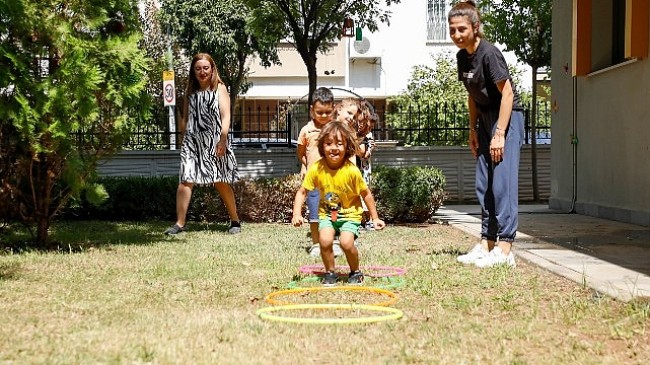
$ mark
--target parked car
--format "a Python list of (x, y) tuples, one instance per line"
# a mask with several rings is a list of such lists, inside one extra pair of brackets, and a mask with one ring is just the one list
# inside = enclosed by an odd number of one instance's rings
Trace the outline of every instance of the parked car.
[(286, 138), (265, 138), (243, 137), (233, 137), (231, 143), (234, 148), (266, 149), (277, 148), (297, 148), (297, 140), (292, 139), (290, 143), (288, 143)]

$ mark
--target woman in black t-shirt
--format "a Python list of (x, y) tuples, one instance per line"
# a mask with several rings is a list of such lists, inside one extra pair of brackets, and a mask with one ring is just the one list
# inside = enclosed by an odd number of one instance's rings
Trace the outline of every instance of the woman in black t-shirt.
[(468, 102), (470, 121), (469, 147), (477, 159), (476, 178), (476, 194), (482, 209), (482, 219), (481, 242), (466, 254), (458, 257), (458, 261), (465, 263), (472, 263), (479, 267), (488, 267), (505, 264), (514, 267), (516, 262), (511, 251), (518, 224), (518, 174), (520, 150), (523, 139), (523, 114), (503, 55), (495, 46), (484, 40), (480, 28), (480, 15), (473, 1), (467, 1), (456, 4), (450, 11), (448, 17), (450, 35), (453, 41), (460, 49), (457, 54), (458, 77), (469, 93)]

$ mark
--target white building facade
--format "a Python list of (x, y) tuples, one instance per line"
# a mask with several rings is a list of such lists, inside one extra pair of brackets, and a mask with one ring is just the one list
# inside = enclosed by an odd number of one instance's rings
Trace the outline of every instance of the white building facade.
[[(448, 35), (447, 15), (450, 8), (450, 0), (403, 0), (400, 4), (391, 6), (392, 15), (390, 19), (390, 25), (380, 23), (378, 32), (371, 33), (364, 28), (362, 40), (343, 37), (338, 43), (334, 44), (328, 53), (319, 55), (317, 63), (318, 80), (317, 85), (349, 90), (370, 100), (377, 106), (385, 105), (387, 99), (404, 91), (409, 80), (413, 67), (417, 65), (431, 65), (433, 54), (448, 52), (453, 58), (458, 49), (452, 42)], [(283, 43), (278, 46), (282, 66), (260, 67), (256, 59), (252, 59), (250, 64), (251, 72), (249, 79), (253, 85), (246, 94), (240, 97), (240, 107), (266, 107), (306, 97), (308, 90), (307, 70), (301, 58), (290, 43)], [(511, 64), (517, 63), (515, 55), (505, 53), (506, 59)], [(333, 90), (341, 96), (351, 96), (347, 93), (341, 93)], [(523, 76), (525, 83), (530, 77)]]

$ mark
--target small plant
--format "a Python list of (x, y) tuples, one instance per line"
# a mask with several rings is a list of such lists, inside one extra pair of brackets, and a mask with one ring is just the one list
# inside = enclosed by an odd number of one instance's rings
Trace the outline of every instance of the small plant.
[(388, 222), (410, 222), (423, 223), (431, 219), (439, 207), (443, 204), (445, 196), (444, 189), (445, 177), (440, 169), (432, 167), (423, 167), (417, 166), (402, 168), (379, 166), (373, 171), (373, 178), (371, 188), (377, 202), (377, 208), (381, 216)]

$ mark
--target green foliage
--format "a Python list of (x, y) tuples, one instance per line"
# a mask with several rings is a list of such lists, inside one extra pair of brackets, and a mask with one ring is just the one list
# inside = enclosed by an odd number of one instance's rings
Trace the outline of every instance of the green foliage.
[(137, 133), (137, 141), (134, 135), (126, 148), (135, 150), (146, 149), (151, 150), (155, 145), (165, 149), (169, 141), (163, 136), (169, 129), (169, 108), (164, 106), (162, 94), (162, 77), (163, 71), (171, 70), (175, 71), (176, 101), (175, 110), (180, 111), (182, 104), (178, 101), (182, 100), (187, 79), (189, 66), (189, 60), (182, 55), (183, 51), (177, 44), (173, 44), (167, 32), (167, 28), (162, 25), (159, 19), (160, 9), (158, 0), (145, 0), (141, 1), (140, 24), (142, 35), (139, 45), (151, 60), (147, 72), (148, 82), (146, 86), (146, 93), (152, 98), (151, 113), (151, 118), (138, 120), (132, 131)]
[[(432, 62), (434, 66), (420, 65), (414, 66), (405, 91), (389, 99), (386, 117), (386, 121), (392, 133), (390, 139), (398, 140), (407, 145), (423, 146), (442, 145), (466, 145), (468, 138), (467, 130), (469, 117), (467, 106), (467, 92), (463, 85), (458, 79), (456, 61), (450, 52), (432, 55)], [(509, 64), (509, 70), (516, 89), (521, 91), (521, 77), (522, 71), (515, 66)]]
[[(252, 56), (258, 56), (261, 63), (266, 66), (279, 62), (276, 45), (278, 40), (268, 32), (253, 32), (249, 24), (251, 11), (244, 1), (238, 0), (215, 0), (197, 1), (167, 0), (162, 3), (161, 11), (159, 15), (163, 25), (169, 27), (175, 44), (184, 51), (187, 58), (191, 58), (197, 53), (203, 52), (208, 53), (213, 57), (220, 72), (220, 76), (229, 88), (232, 107), (234, 108), (236, 97), (241, 93), (245, 93), (250, 86), (246, 80), (249, 70), (247, 64)], [(186, 68), (182, 73), (188, 73)]]
[(467, 143), (467, 133), (463, 131), (449, 131), (444, 128), (462, 128), (466, 126), (469, 117), (466, 104), (467, 93), (462, 83), (458, 79), (455, 60), (450, 53), (441, 53), (432, 56), (433, 67), (425, 65), (419, 65), (414, 67), (408, 82), (406, 91), (390, 99), (386, 120), (395, 134), (392, 138), (399, 140), (408, 145), (462, 145)]
[(0, 72), (0, 130), (3, 143), (0, 147), (0, 155), (11, 153), (10, 157), (1, 160), (0, 177), (4, 193), (13, 197), (14, 209), (25, 223), (37, 225), (37, 242), (44, 245), (47, 240), (49, 221), (71, 196), (78, 196), (92, 176), (98, 159), (115, 151), (128, 134), (129, 124), (137, 114), (146, 114), (148, 99), (141, 93), (146, 83), (147, 60), (137, 46), (139, 38), (137, 0), (98, 1), (50, 1), (2, 0), (0, 5), (0, 62), (3, 66)]
[[(100, 205), (90, 204), (91, 196), (88, 190), (81, 198), (72, 202), (62, 213), (63, 218), (110, 220), (128, 220), (137, 221), (159, 219), (171, 221), (175, 220), (175, 200), (178, 177), (108, 177), (99, 179), (97, 183), (104, 187), (109, 197)], [(392, 168), (378, 165), (373, 172), (373, 182), (371, 188), (376, 199), (380, 216), (391, 222), (427, 222), (443, 203), (445, 178), (440, 169), (429, 167)], [(295, 194), (302, 182), (298, 174), (292, 174), (281, 178), (271, 178), (243, 179), (234, 184), (235, 195), (240, 218), (245, 222), (290, 222)], [(209, 187), (194, 187), (187, 220), (202, 222), (222, 222), (230, 220), (227, 211), (215, 188)]]
[[(62, 213), (63, 218), (74, 219), (127, 220), (137, 221), (154, 219), (175, 220), (175, 199), (178, 182), (178, 177), (106, 177), (98, 180), (99, 184), (104, 187), (109, 199), (98, 205), (92, 204), (90, 192), (86, 191), (81, 198), (73, 200)], [(240, 217), (244, 222), (289, 222), (292, 216), (293, 200), (301, 182), (299, 175), (294, 174), (281, 178), (242, 179), (233, 185)], [(210, 187), (194, 187), (187, 220), (205, 222), (223, 222), (229, 219), (226, 209), (215, 188)]]
[(431, 219), (436, 211), (443, 203), (445, 196), (444, 190), (445, 182), (445, 177), (440, 169), (431, 167), (416, 167), (398, 168), (382, 166), (378, 166), (373, 170), (372, 191), (377, 203), (377, 209), (380, 215), (388, 222), (426, 222)]
[(98, 206), (108, 199), (109, 195), (104, 186), (100, 184), (88, 184), (84, 190), (86, 199), (91, 205)]
[(109, 177), (98, 179), (97, 183), (103, 187), (108, 196), (100, 205), (92, 204), (92, 195), (88, 190), (78, 199), (74, 199), (68, 207), (62, 211), (62, 218), (69, 218), (111, 220), (174, 219), (175, 211), (175, 193), (178, 182), (178, 177)]
[(512, 51), (521, 61), (534, 68), (550, 66), (551, 58), (552, 34), (552, 1), (544, 0), (502, 0), (497, 2), (486, 2), (482, 9), (486, 35), (488, 39), (505, 45), (507, 51)]
[(260, 178), (252, 181), (247, 179), (244, 184), (238, 184), (236, 187), (236, 196), (241, 207), (240, 214), (244, 217), (246, 221), (257, 222), (290, 222), (291, 220), (295, 195), (302, 182), (298, 173), (280, 178)]

